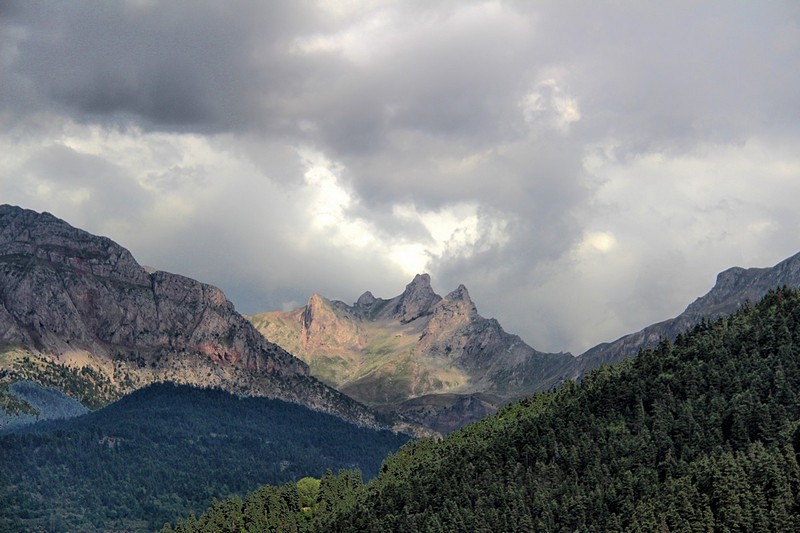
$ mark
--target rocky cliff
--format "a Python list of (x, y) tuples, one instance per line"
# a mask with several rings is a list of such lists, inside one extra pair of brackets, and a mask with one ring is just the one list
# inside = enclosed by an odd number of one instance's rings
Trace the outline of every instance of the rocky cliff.
[(498, 403), (552, 387), (561, 381), (575, 360), (569, 353), (549, 354), (536, 351), (516, 336), (506, 333), (497, 321), (480, 316), (466, 287), (462, 285), (444, 297), (435, 294), (428, 274), (418, 274), (405, 288), (402, 294), (390, 299), (377, 298), (367, 291), (351, 305), (313, 295), (305, 307), (289, 312), (267, 312), (249, 318), (260, 331), (294, 353), (309, 364), (312, 374), (360, 401), (380, 409), (400, 413), (415, 421), (439, 430), (450, 430), (486, 414)]
[(167, 380), (203, 386), (217, 386), (236, 393), (284, 399), (337, 415), (365, 425), (377, 425), (372, 412), (312, 377), (307, 365), (264, 337), (238, 313), (219, 289), (182, 276), (158, 271), (149, 273), (138, 264), (129, 251), (107, 238), (95, 236), (73, 227), (52, 215), (6, 205), (0, 206), (0, 354), (26, 354), (27, 367), (22, 367), (18, 356), (4, 356), (0, 362), (5, 379), (24, 374), (35, 379), (35, 365), (30, 365), (31, 356), (50, 369), (53, 364), (104, 376), (116, 392), (123, 393), (153, 382)]

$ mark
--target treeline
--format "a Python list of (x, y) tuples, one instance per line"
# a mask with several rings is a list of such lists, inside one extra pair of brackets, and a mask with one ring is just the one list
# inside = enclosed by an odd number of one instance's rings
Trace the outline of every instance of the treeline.
[(170, 524), (165, 524), (160, 533), (199, 532), (229, 532), (234, 533), (271, 531), (292, 532), (315, 531), (330, 531), (334, 525), (332, 518), (353, 508), (364, 492), (365, 487), (359, 470), (342, 470), (335, 476), (329, 468), (321, 479), (305, 478), (279, 486), (264, 486), (249, 495), (243, 500), (237, 495), (223, 500), (214, 500), (210, 508), (198, 518), (193, 515), (177, 523), (174, 529)]
[[(330, 531), (423, 532), (427, 531), (670, 532), (751, 532), (800, 531), (800, 293), (786, 288), (772, 292), (756, 305), (747, 304), (733, 316), (701, 324), (692, 331), (615, 366), (599, 368), (578, 384), (569, 382), (556, 391), (533, 396), (442, 439), (413, 441), (385, 460), (379, 476), (367, 484), (343, 483), (335, 508), (321, 503), (306, 509), (297, 502), (292, 485), (260, 489), (262, 494), (289, 494), (279, 502), (277, 497), (218, 502), (199, 518), (176, 523), (174, 532), (210, 531), (205, 524), (214, 523), (213, 531)], [(333, 478), (353, 480), (353, 473), (343, 472)]]
[(374, 476), (386, 454), (399, 448), (409, 437), (354, 426), (338, 418), (278, 400), (237, 397), (226, 392), (168, 384), (159, 384), (137, 391), (100, 410), (68, 420), (37, 423), (0, 435), (0, 531), (153, 531), (165, 523), (206, 509), (214, 499), (252, 491), (265, 483), (279, 484), (309, 476), (321, 477), (327, 469), (360, 469), (367, 476)]

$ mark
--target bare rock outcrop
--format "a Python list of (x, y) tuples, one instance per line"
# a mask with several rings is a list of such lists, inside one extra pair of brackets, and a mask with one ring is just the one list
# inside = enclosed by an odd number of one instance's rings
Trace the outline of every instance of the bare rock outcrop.
[[(429, 273), (416, 275), (412, 281), (406, 286), (404, 292), (400, 295), (387, 301), (371, 298), (371, 293), (367, 293), (360, 298), (361, 302), (360, 308), (364, 310), (371, 320), (390, 320), (395, 319), (405, 324), (422, 317), (432, 314), (433, 308), (442, 298), (432, 290)], [(365, 305), (367, 301), (371, 301), (370, 305)]]
[(391, 411), (438, 430), (459, 427), (492, 409), (493, 404), (477, 400), (475, 394), (495, 398), (501, 402), (550, 388), (559, 383), (574, 363), (574, 357), (566, 353), (551, 354), (539, 352), (526, 344), (517, 336), (506, 333), (496, 319), (481, 317), (465, 286), (461, 285), (443, 298), (434, 292), (429, 274), (417, 274), (401, 294), (391, 299), (376, 298), (369, 290), (362, 294), (352, 306), (313, 295), (304, 308), (290, 312), (267, 312), (249, 318), (264, 332), (273, 332), (288, 346), (300, 345), (297, 355), (310, 364), (313, 373), (358, 400), (385, 411)]
[(74, 366), (88, 365), (105, 373), (125, 391), (156, 381), (169, 380), (203, 386), (217, 386), (236, 393), (273, 397), (300, 403), (368, 425), (376, 425), (372, 412), (310, 376), (308, 366), (279, 346), (265, 339), (217, 288), (183, 276), (159, 271), (149, 273), (135, 261), (129, 251), (107, 238), (91, 235), (51, 215), (5, 205), (0, 206), (0, 341), (3, 348), (22, 347), (53, 358), (56, 362)]

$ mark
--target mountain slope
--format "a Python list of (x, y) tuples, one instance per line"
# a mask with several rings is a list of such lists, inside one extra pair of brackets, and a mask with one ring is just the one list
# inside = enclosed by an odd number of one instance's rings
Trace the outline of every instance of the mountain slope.
[(674, 318), (651, 325), (638, 332), (627, 335), (613, 342), (600, 344), (586, 351), (578, 357), (574, 375), (569, 377), (579, 377), (589, 370), (603, 364), (612, 363), (636, 354), (640, 349), (654, 347), (663, 338), (673, 339), (679, 334), (688, 330), (698, 324), (704, 319), (711, 319), (734, 312), (747, 301), (754, 302), (759, 300), (770, 290), (785, 286), (800, 287), (800, 253), (781, 261), (772, 268), (749, 268), (733, 267), (718, 274), (715, 284), (707, 294), (698, 298), (686, 308), (684, 312)]
[(106, 401), (155, 381), (169, 380), (205, 386), (216, 386), (238, 393), (278, 398), (299, 403), (367, 425), (378, 425), (371, 411), (311, 377), (305, 364), (258, 333), (217, 288), (177, 275), (158, 271), (151, 274), (141, 267), (127, 250), (107, 238), (90, 235), (49, 214), (6, 205), (0, 206), (0, 345), (3, 380), (29, 379), (61, 387), (58, 375), (72, 372), (69, 382), (84, 380), (105, 388), (102, 398)]
[(327, 469), (358, 468), (369, 478), (375, 476), (383, 457), (407, 441), (409, 437), (355, 426), (335, 417), (294, 404), (262, 398), (241, 398), (221, 391), (158, 383), (136, 391), (97, 411), (69, 420), (33, 424), (17, 431), (0, 433), (0, 480), (0, 531), (152, 531), (166, 522), (210, 506), (212, 499), (253, 490), (263, 483), (277, 484), (310, 476), (322, 476)]
[[(575, 360), (570, 354), (549, 354), (536, 351), (516, 336), (506, 333), (496, 320), (481, 317), (463, 284), (443, 298), (431, 289), (429, 274), (420, 274), (409, 283), (402, 294), (388, 300), (375, 297), (367, 291), (352, 305), (329, 300), (317, 294), (312, 295), (305, 307), (289, 312), (269, 312), (249, 317), (258, 330), (308, 363), (312, 374), (356, 399), (374, 407), (397, 410), (417, 421), (432, 425), (426, 412), (434, 416), (441, 401), (432, 395), (484, 395), (483, 402), (465, 402), (459, 399), (461, 409), (473, 405), (482, 413), (486, 412), (488, 397), (499, 402), (548, 388), (558, 383)], [(419, 410), (421, 398), (432, 399), (426, 409)], [(419, 400), (405, 411), (404, 402), (413, 398)], [(472, 416), (467, 411), (465, 421)]]
[[(312, 509), (313, 521), (299, 507), (286, 504), (281, 524), (295, 524), (298, 531), (699, 531), (800, 531), (800, 358), (800, 291), (782, 289), (769, 294), (757, 305), (746, 305), (735, 315), (699, 325), (690, 333), (613, 366), (590, 372), (580, 383), (568, 382), (556, 391), (537, 394), (440, 440), (426, 439), (407, 444), (383, 464), (379, 477), (366, 486), (340, 485), (321, 491)], [(211, 523), (220, 528), (240, 518), (246, 528), (250, 517), (272, 509), (248, 499), (249, 507), (228, 500), (197, 519), (180, 524), (183, 532), (201, 531)], [(336, 490), (336, 503), (330, 504), (330, 492)]]

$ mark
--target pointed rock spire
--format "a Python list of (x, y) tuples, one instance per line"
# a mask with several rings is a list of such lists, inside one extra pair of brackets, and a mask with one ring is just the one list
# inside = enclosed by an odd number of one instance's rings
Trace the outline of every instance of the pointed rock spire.
[(464, 316), (469, 318), (477, 315), (477, 308), (472, 300), (466, 287), (462, 283), (458, 288), (447, 295), (445, 297), (437, 308), (437, 313), (439, 308), (448, 309), (450, 314)]
[(373, 304), (377, 300), (374, 296), (370, 291), (366, 291), (365, 293), (360, 296), (356, 302), (356, 306), (361, 307), (368, 307)]
[(401, 322), (406, 323), (422, 316), (432, 314), (434, 305), (441, 301), (441, 297), (434, 292), (430, 284), (430, 275), (426, 273), (422, 274), (417, 274), (412, 281), (406, 287), (404, 292), (399, 298), (395, 307), (395, 314)]

